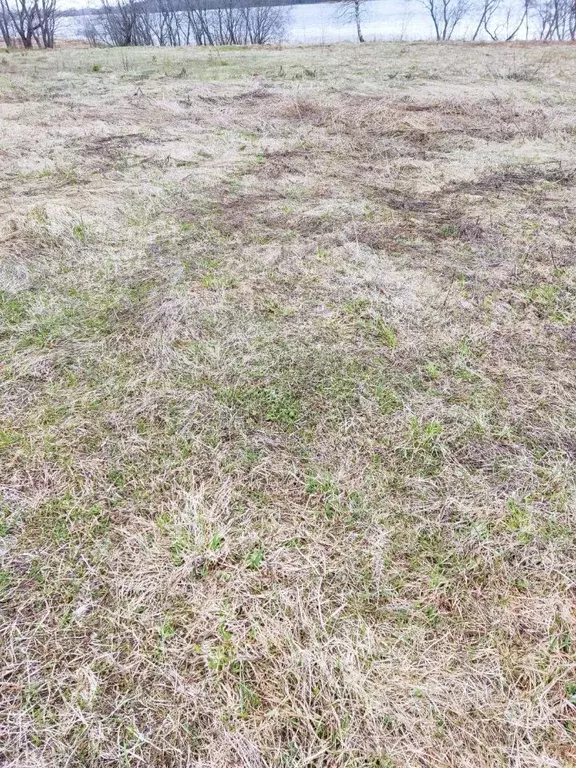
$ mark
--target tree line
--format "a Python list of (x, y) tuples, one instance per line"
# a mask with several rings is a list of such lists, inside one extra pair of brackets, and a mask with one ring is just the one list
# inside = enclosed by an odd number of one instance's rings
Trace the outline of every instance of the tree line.
[[(88, 19), (85, 29), (86, 38), (93, 44), (115, 45), (228, 45), (261, 44), (282, 40), (287, 21), (286, 12), (282, 6), (270, 5), (268, 0), (147, 0), (102, 0), (102, 8)], [(528, 37), (528, 23), (531, 37), (545, 41), (576, 40), (576, 0), (417, 0), (428, 11), (438, 42), (454, 39), (462, 22), (468, 22), (472, 30), (468, 40), (510, 41), (524, 34)], [(362, 22), (371, 0), (333, 0), (342, 19), (355, 25), (358, 41), (363, 42)]]
[[(86, 39), (93, 45), (120, 46), (238, 45), (271, 43), (283, 39), (287, 22), (286, 5), (271, 5), (268, 0), (101, 0), (101, 8), (86, 16), (84, 32)], [(453, 39), (464, 21), (472, 28), (468, 39), (512, 40), (520, 36), (549, 41), (576, 40), (576, 0), (417, 0), (427, 11), (431, 19), (436, 39), (442, 41)], [(57, 0), (0, 0), (0, 35), (7, 47), (53, 47), (58, 14)], [(363, 42), (362, 21), (371, 0), (332, 0), (338, 7), (342, 18), (355, 25), (359, 42)]]
[[(472, 31), (466, 39), (474, 41), (484, 39), (495, 41), (510, 41), (516, 39), (525, 32), (524, 37), (544, 41), (574, 41), (576, 37), (576, 0), (417, 0), (426, 10), (430, 17), (437, 41), (447, 41), (455, 38), (462, 23), (467, 22)], [(355, 26), (358, 42), (366, 41), (361, 27), (371, 0), (333, 0), (339, 7), (339, 17)]]
[(518, 37), (524, 28), (528, 38), (528, 23), (532, 28), (532, 37), (545, 41), (575, 40), (576, 36), (576, 0), (525, 0), (521, 3), (511, 3), (505, 0), (420, 0), (431, 16), (437, 40), (451, 40), (459, 24), (466, 20), (473, 22), (470, 39), (474, 41), (485, 37), (493, 41), (511, 41)]
[(216, 4), (202, 0), (156, 0), (144, 4), (138, 0), (103, 0), (100, 10), (86, 19), (84, 33), (90, 43), (96, 45), (121, 46), (174, 46), (195, 44), (200, 45), (234, 45), (263, 44), (282, 40), (285, 31), (286, 11), (284, 7), (269, 4), (263, 0), (256, 0), (249, 5), (233, 0), (225, 0)]

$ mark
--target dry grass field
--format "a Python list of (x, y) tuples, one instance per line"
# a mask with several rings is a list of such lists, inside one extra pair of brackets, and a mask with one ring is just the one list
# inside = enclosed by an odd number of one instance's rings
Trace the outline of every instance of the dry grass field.
[(570, 46), (377, 44), (281, 49), (66, 50), (0, 54), (0, 647), (0, 765), (4, 768), (237, 768), (566, 767), (576, 765), (575, 463), (576, 445), (576, 49)]

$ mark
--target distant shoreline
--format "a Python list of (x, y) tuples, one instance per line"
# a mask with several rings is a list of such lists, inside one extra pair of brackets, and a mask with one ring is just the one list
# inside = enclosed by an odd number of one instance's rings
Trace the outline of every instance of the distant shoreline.
[[(238, 0), (234, 3), (236, 7), (251, 6), (260, 4), (264, 5), (275, 6), (312, 5), (326, 3), (328, 0), (273, 0), (273, 2), (265, 2), (258, 3), (247, 0)], [(101, 12), (101, 8), (86, 8), (74, 9), (74, 8), (63, 10), (58, 13), (59, 17), (71, 17), (95, 15)], [(215, 9), (228, 7), (230, 3), (225, 0), (205, 0), (203, 7), (211, 9)], [(155, 1), (151, 0), (151, 2), (141, 2), (142, 8), (150, 12), (155, 12)], [(332, 0), (335, 4), (336, 0)], [(174, 10), (181, 10), (177, 8)]]

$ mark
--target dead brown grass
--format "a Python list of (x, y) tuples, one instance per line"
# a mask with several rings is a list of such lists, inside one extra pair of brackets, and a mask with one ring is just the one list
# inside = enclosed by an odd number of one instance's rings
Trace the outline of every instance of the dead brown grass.
[(1, 173), (0, 220), (0, 555), (1, 640), (0, 759), (2, 766), (344, 767), (569, 766), (576, 763), (574, 551), (576, 302), (574, 162), (576, 64), (570, 46), (493, 46), (384, 44), (276, 50), (75, 50), (8, 54), (0, 68)]

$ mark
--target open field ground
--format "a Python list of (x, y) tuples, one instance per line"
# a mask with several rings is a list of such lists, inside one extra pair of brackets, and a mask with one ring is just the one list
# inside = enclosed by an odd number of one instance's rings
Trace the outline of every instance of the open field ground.
[(562, 767), (576, 765), (575, 465), (576, 449), (576, 47), (383, 44), (282, 50), (71, 50), (0, 54), (0, 492), (1, 597), (0, 764), (5, 768), (140, 766), (144, 768), (239, 768)]

